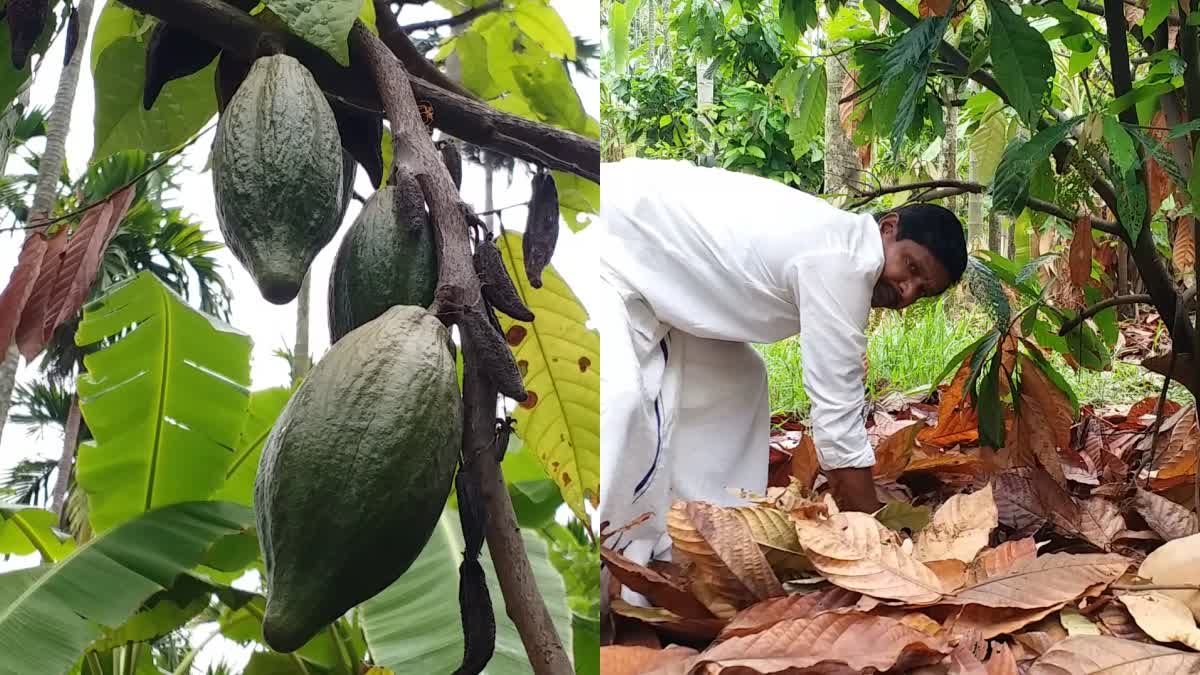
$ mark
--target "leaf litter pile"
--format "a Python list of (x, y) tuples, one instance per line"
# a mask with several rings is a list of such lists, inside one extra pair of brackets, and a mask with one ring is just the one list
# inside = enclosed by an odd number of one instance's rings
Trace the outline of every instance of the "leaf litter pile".
[[(903, 401), (875, 406), (868, 428), (876, 449), (875, 477), (884, 508), (876, 514), (839, 511), (821, 486), (813, 443), (800, 424), (779, 420), (771, 441), (770, 488), (745, 506), (722, 507), (700, 502), (675, 502), (668, 518), (673, 560), (642, 566), (603, 546), (602, 557), (612, 577), (609, 593), (615, 631), (614, 644), (600, 648), (604, 675), (769, 674), (888, 672), (989, 674), (1200, 673), (1200, 531), (1194, 510), (1200, 433), (1195, 408), (1149, 397), (1122, 412), (1081, 408), (1076, 422), (1073, 405), (1039, 368), (1024, 368), (1017, 404), (1001, 411), (1006, 441), (1001, 449), (980, 446), (979, 416), (966, 395), (969, 358), (934, 406)], [(635, 606), (619, 598), (622, 585), (648, 598), (651, 607)]]

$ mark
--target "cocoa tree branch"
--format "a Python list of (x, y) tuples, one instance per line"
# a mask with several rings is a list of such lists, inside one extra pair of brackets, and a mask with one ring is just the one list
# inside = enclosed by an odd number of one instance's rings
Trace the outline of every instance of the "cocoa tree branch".
[[(930, 201), (965, 193), (985, 193), (988, 188), (982, 184), (955, 180), (929, 180), (884, 187), (866, 192), (858, 192), (857, 199), (849, 208), (859, 208), (880, 196), (920, 189), (941, 188), (918, 197), (916, 201)], [(1073, 214), (1053, 203), (1030, 197), (1027, 201), (1027, 206), (1034, 210), (1058, 217), (1072, 223), (1084, 214)], [(1120, 237), (1124, 232), (1118, 223), (1088, 216), (1091, 225), (1094, 229)]]
[[(478, 279), (474, 273), (465, 215), (452, 178), (424, 128), (406, 70), (383, 43), (356, 20), (350, 36), (376, 82), (392, 128), (394, 161), (397, 171), (411, 171), (423, 189), (437, 235), (439, 270), (438, 289), (432, 310), (475, 311), (482, 302)], [(509, 614), (517, 628), (537, 675), (570, 675), (571, 667), (535, 581), (498, 463), (478, 460), (481, 447), (492, 445), (497, 392), (483, 371), (484, 364), (476, 355), (482, 351), (464, 334), (464, 456), (470, 458), (479, 471), (491, 525), (486, 532), (487, 540)]]
[(503, 8), (503, 0), (496, 0), (447, 18), (414, 23), (402, 26), (401, 30), (406, 33), (416, 32), (414, 31), (435, 29), (441, 27), (450, 27), (459, 25), (469, 22), (478, 17), (499, 9)]
[(1148, 294), (1132, 294), (1112, 297), (1086, 308), (1077, 316), (1065, 323), (1059, 331), (1059, 336), (1063, 336), (1075, 329), (1089, 318), (1104, 310), (1115, 306), (1129, 304), (1152, 304), (1153, 298)]
[(383, 42), (404, 65), (409, 72), (437, 86), (467, 98), (478, 100), (477, 96), (452, 80), (432, 63), (418, 50), (404, 30), (398, 23), (396, 17), (390, 10), (388, 0), (374, 0), (376, 16), (376, 26), (379, 32), (379, 37)]
[[(121, 0), (122, 4), (170, 23), (188, 26), (189, 30), (241, 59), (252, 60), (258, 55), (260, 41), (281, 44), (286, 52), (303, 63), (326, 93), (366, 111), (382, 115), (379, 94), (370, 73), (363, 65), (363, 58), (351, 44), (350, 67), (340, 65), (328, 54), (297, 36), (272, 30), (261, 25), (256, 19), (221, 0)], [(409, 76), (414, 95), (434, 108), (434, 126), (446, 133), (469, 143), (524, 160), (542, 163), (549, 168), (574, 174), (599, 183), (600, 142), (573, 132), (499, 111), (482, 102), (459, 95), (418, 77)], [(543, 154), (532, 158), (526, 146), (538, 147)], [(523, 145), (512, 144), (511, 139), (519, 140)]]

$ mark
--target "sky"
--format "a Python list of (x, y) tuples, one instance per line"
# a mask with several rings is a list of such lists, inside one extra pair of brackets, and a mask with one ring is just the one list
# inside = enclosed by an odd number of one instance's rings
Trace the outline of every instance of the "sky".
[[(280, 307), (263, 300), (249, 275), (226, 249), (214, 254), (233, 295), (231, 324), (252, 337), (252, 389), (286, 385), (290, 379), (287, 362), (273, 355), (273, 350), (294, 345), (296, 326), (296, 301)], [(215, 213), (211, 173), (205, 171), (212, 136), (212, 132), (182, 153), (188, 169), (179, 178), (180, 188), (169, 205), (180, 207), (204, 226), (209, 240), (221, 240)], [(353, 200), (336, 238), (320, 252), (311, 268), (312, 282), (309, 335), (311, 352), (317, 361), (329, 346), (326, 302), (331, 264), (343, 236), (363, 205)], [(587, 229), (577, 235), (563, 227), (552, 262), (586, 308), (595, 301), (595, 262)], [(80, 78), (66, 147), (71, 176), (76, 178), (85, 169), (93, 147), (94, 84), (86, 60)], [(8, 470), (19, 460), (29, 458), (57, 458), (61, 452), (61, 433), (49, 430), (42, 436), (28, 434), (29, 428), (8, 421), (0, 438), (0, 474)], [(550, 0), (573, 34), (594, 42), (600, 40), (599, 3), (574, 0)], [(31, 105), (49, 110), (57, 87), (64, 48), (62, 36), (50, 47), (31, 90)], [(530, 176), (518, 167), (509, 186), (505, 172), (494, 176), (493, 203), (496, 208), (528, 200)], [(247, 651), (219, 637), (204, 650), (196, 664), (203, 670), (212, 658), (225, 658), (237, 666), (248, 658)], [(481, 212), (484, 204), (484, 173), (481, 167), (465, 163), (462, 190), (463, 198)], [(0, 233), (0, 283), (7, 284), (21, 247), (21, 233)], [(577, 91), (588, 114), (599, 118), (599, 85), (597, 79), (584, 79), (572, 71)], [(405, 5), (400, 15), (401, 24), (448, 16), (447, 12), (431, 2), (425, 6)], [(527, 214), (524, 206), (504, 211), (503, 222), (507, 229), (521, 230)], [(36, 556), (0, 562), (0, 572), (37, 563)], [(17, 382), (36, 380), (37, 362), (26, 364), (23, 359)], [(373, 187), (360, 167), (354, 190), (369, 197)], [(24, 162), (13, 158), (7, 167), (9, 173), (27, 171)], [(93, 29), (103, 3), (97, 1)], [(90, 55), (91, 39), (85, 47)], [(207, 634), (194, 636), (197, 642)]]

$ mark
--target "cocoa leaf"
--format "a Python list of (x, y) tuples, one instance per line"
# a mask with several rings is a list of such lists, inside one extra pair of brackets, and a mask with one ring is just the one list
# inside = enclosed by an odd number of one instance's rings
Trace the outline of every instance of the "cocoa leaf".
[(924, 443), (941, 447), (951, 447), (955, 445), (973, 443), (978, 440), (978, 417), (964, 395), (965, 386), (970, 373), (970, 359), (967, 359), (959, 369), (949, 387), (942, 393), (938, 408), (938, 420), (936, 426), (923, 429), (918, 433), (918, 440)]
[[(690, 516), (690, 503), (677, 501), (669, 512), (667, 520), (668, 532), (673, 544), (673, 558), (675, 562), (691, 566), (684, 582), (689, 592), (696, 598), (714, 615), (720, 618), (730, 618), (740, 610), (754, 603), (755, 596), (712, 548), (705, 536), (699, 531)], [(742, 535), (751, 543), (749, 533)]]
[(796, 523), (799, 539), (817, 570), (831, 582), (844, 588), (877, 598), (901, 600), (916, 603), (938, 601), (943, 592), (940, 581), (930, 569), (903, 550), (895, 534), (867, 514), (849, 512), (837, 514), (825, 521), (801, 520)]
[(949, 10), (951, 4), (951, 0), (920, 0), (918, 7), (919, 11), (920, 18), (945, 16)]
[(805, 433), (798, 444), (792, 451), (791, 475), (796, 478), (804, 489), (811, 491), (820, 468), (814, 442), (810, 434)]
[(810, 619), (791, 619), (780, 622), (763, 632), (729, 639), (714, 646), (689, 661), (689, 672), (781, 673), (811, 667), (823, 662), (841, 663), (855, 670), (906, 670), (939, 662), (951, 649), (943, 638), (933, 637), (891, 618), (856, 612), (823, 614)]
[(874, 476), (880, 480), (893, 480), (901, 474), (907, 467), (912, 457), (917, 436), (925, 427), (924, 423), (916, 421), (893, 433), (881, 442), (875, 449), (876, 462), (872, 470)]
[(960, 607), (947, 607), (947, 617), (943, 624), (948, 635), (955, 636), (978, 634), (984, 639), (990, 639), (1002, 635), (1011, 634), (1056, 612), (1062, 607), (1062, 603), (1047, 608), (1029, 609), (1013, 609), (990, 607), (972, 604)]
[(1143, 517), (1148, 525), (1166, 541), (1189, 536), (1200, 532), (1200, 526), (1195, 513), (1170, 500), (1148, 491), (1138, 489), (1134, 503), (1135, 510)]
[(876, 519), (890, 529), (897, 531), (907, 530), (911, 532), (918, 532), (927, 526), (931, 519), (931, 512), (928, 506), (913, 506), (910, 502), (896, 501), (888, 504), (875, 515)]
[(1085, 287), (1090, 282), (1093, 257), (1093, 238), (1090, 217), (1082, 216), (1075, 221), (1073, 228), (1073, 236), (1069, 252), (1069, 276), (1072, 283), (1079, 288)]
[(754, 542), (758, 544), (768, 563), (778, 578), (790, 578), (813, 570), (813, 566), (805, 555), (797, 537), (795, 527), (792, 521), (783, 511), (767, 506), (729, 508), (729, 512), (744, 523), (750, 532)]
[(654, 627), (657, 632), (668, 634), (678, 639), (685, 639), (691, 641), (713, 641), (721, 631), (725, 624), (725, 620), (715, 618), (699, 619), (682, 617), (668, 610), (657, 607), (642, 607), (633, 605), (621, 599), (617, 598), (612, 600), (610, 606), (613, 613), (638, 620)]
[(1109, 673), (1127, 675), (1160, 675), (1164, 673), (1197, 672), (1200, 668), (1200, 654), (1184, 652), (1166, 647), (1105, 636), (1083, 636), (1069, 638), (1051, 647), (1031, 666), (1030, 675), (1074, 675), (1098, 673)]
[(926, 562), (926, 566), (933, 571), (938, 578), (944, 591), (948, 593), (953, 593), (967, 584), (967, 566), (963, 561), (956, 559), (945, 559)]
[(990, 607), (1036, 609), (1071, 601), (1081, 596), (1094, 585), (1111, 583), (1125, 573), (1130, 563), (1126, 558), (1113, 554), (1078, 554), (1056, 553), (1038, 557), (1013, 567), (1006, 574), (986, 579), (963, 589), (945, 601), (957, 604), (976, 604)]
[(1079, 508), (1069, 494), (1044, 471), (1035, 467), (1021, 467), (1000, 472), (995, 479), (995, 495), (999, 522), (1025, 535), (1032, 534), (1048, 520), (1065, 524), (1077, 523), (1079, 518)]
[(673, 645), (664, 650), (639, 646), (608, 645), (600, 647), (600, 671), (606, 675), (640, 675), (684, 661), (697, 653), (694, 649)]
[(1103, 633), (1117, 637), (1143, 641), (1149, 641), (1149, 637), (1143, 632), (1125, 606), (1118, 602), (1107, 602), (1100, 610), (1097, 615), (1101, 623)]
[(969, 648), (966, 644), (962, 644), (953, 651), (948, 657), (949, 663), (948, 675), (987, 675), (988, 672), (985, 666)]
[(730, 510), (702, 502), (691, 502), (686, 507), (687, 515), (713, 552), (758, 600), (782, 596), (785, 592), (758, 545), (754, 541), (749, 526)]
[(1014, 432), (1006, 441), (1015, 465), (1022, 466), (1040, 465), (1062, 486), (1066, 487), (1066, 479), (1058, 453), (1059, 448), (1070, 448), (1070, 430), (1074, 423), (1071, 404), (1064, 393), (1054, 385), (1035, 363), (1025, 355), (1020, 355), (1021, 381), (1020, 402)]
[(34, 231), (29, 234), (23, 243), (16, 266), (13, 270), (8, 284), (0, 295), (0, 342), (4, 345), (3, 349), (7, 350), (14, 338), (27, 302), (36, 285), (48, 245), (48, 241), (40, 231)]
[(994, 549), (986, 549), (968, 566), (966, 584), (974, 585), (988, 578), (1007, 573), (1014, 565), (1035, 559), (1037, 552), (1036, 541), (1031, 537), (1008, 541), (1001, 544)]
[(1191, 274), (1194, 270), (1196, 256), (1195, 252), (1194, 225), (1193, 216), (1183, 216), (1176, 222), (1172, 248), (1172, 262), (1177, 274)]
[(924, 562), (953, 559), (968, 563), (974, 560), (979, 551), (987, 545), (991, 531), (998, 525), (998, 513), (990, 482), (985, 488), (970, 494), (957, 494), (945, 502), (935, 513), (929, 525), (918, 533), (915, 544), (915, 557)]
[(1110, 551), (1119, 534), (1126, 529), (1126, 524), (1117, 507), (1114, 503), (1100, 497), (1093, 497), (1080, 503), (1079, 531), (1082, 537), (1104, 551)]
[(993, 642), (991, 656), (985, 664), (988, 675), (1018, 675), (1018, 666), (1012, 651), (1007, 644), (998, 642)]
[(633, 562), (621, 554), (601, 545), (601, 558), (612, 574), (625, 586), (647, 598), (657, 606), (667, 609), (681, 616), (691, 618), (712, 618), (713, 614), (698, 600), (688, 592), (657, 572)]
[(35, 285), (25, 303), (15, 335), (16, 342), (22, 355), (33, 354), (35, 357), (45, 343), (44, 332), (48, 314), (54, 312), (49, 308), (53, 301), (55, 282), (61, 268), (64, 252), (69, 242), (69, 228), (65, 223), (46, 243), (41, 265)]
[[(1194, 586), (1200, 584), (1200, 533), (1167, 542), (1150, 553), (1141, 564), (1137, 572), (1138, 576), (1159, 585), (1179, 585)], [(1200, 591), (1182, 589), (1184, 590), (1166, 590), (1162, 592), (1179, 600), (1189, 607), (1195, 617), (1200, 621)]]
[(756, 604), (740, 612), (732, 618), (718, 636), (720, 640), (761, 632), (782, 621), (793, 619), (808, 619), (832, 610), (853, 606), (862, 596), (856, 593), (837, 587), (833, 587), (810, 593), (797, 593), (778, 598), (772, 598)]
[(1160, 642), (1179, 642), (1200, 651), (1200, 631), (1197, 627), (1195, 618), (1188, 607), (1177, 599), (1160, 592), (1151, 591), (1125, 594), (1118, 597), (1128, 610), (1140, 628), (1153, 639)]

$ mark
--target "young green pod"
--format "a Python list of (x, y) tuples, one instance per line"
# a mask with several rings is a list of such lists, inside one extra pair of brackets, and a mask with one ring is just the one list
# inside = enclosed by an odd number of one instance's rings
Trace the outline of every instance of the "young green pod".
[(534, 176), (532, 183), (532, 193), (523, 240), (524, 265), (528, 280), (534, 288), (541, 288), (542, 284), (541, 276), (544, 269), (549, 264), (556, 246), (559, 230), (559, 207), (557, 190), (552, 174), (545, 172), (540, 172)]

